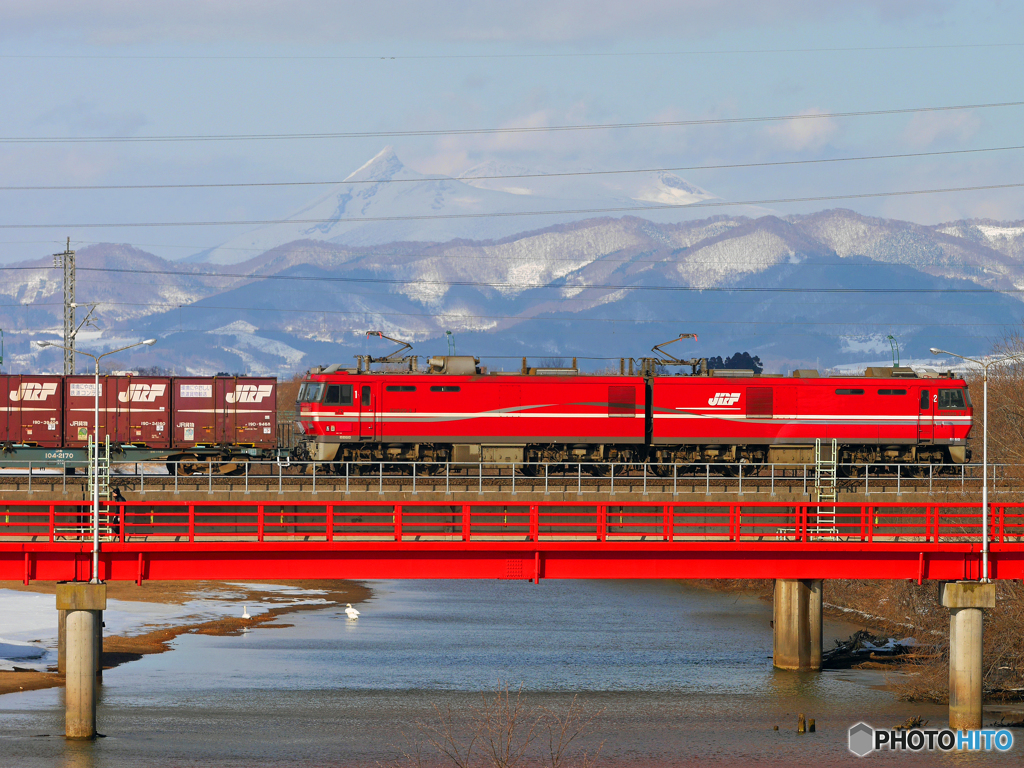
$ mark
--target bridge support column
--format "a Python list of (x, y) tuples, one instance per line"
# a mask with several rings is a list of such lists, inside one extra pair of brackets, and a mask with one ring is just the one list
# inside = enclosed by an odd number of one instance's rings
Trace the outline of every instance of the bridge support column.
[(58, 674), (62, 675), (66, 674), (66, 625), (67, 611), (62, 609), (58, 609), (58, 659), (57, 668)]
[(995, 584), (965, 581), (944, 584), (942, 588), (942, 604), (950, 610), (949, 715), (950, 728), (958, 730), (982, 728), (983, 680), (983, 608), (995, 608)]
[(95, 673), (97, 678), (101, 681), (103, 676), (102, 663), (103, 631), (104, 622), (103, 621), (103, 610), (97, 611), (95, 626), (95, 640), (94, 644), (95, 666)]
[(97, 652), (98, 624), (102, 623), (100, 617), (106, 606), (106, 584), (66, 583), (57, 585), (57, 610), (66, 612), (65, 626), (66, 708), (65, 729), (67, 739), (91, 739), (96, 737)]
[(777, 579), (775, 584), (774, 611), (773, 664), (778, 669), (805, 671), (817, 671), (821, 669), (822, 633), (822, 579)]

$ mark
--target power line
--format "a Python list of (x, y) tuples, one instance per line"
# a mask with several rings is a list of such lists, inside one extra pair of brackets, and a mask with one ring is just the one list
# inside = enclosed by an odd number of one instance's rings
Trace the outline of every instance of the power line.
[[(261, 311), (285, 313), (335, 314), (397, 314), (406, 316), (431, 318), (446, 317), (456, 311), (441, 312), (411, 313), (376, 309), (342, 310), (298, 308), (271, 308), (247, 306), (241, 307), (224, 307), (217, 305), (199, 303), (218, 298), (218, 293), (196, 299), (192, 304), (177, 301), (123, 302), (110, 301), (102, 302), (102, 306), (143, 307), (162, 307), (171, 310), (193, 310), (224, 309), (242, 311)], [(523, 319), (524, 315), (488, 315), (457, 313), (454, 317), (481, 319)], [(370, 291), (346, 294), (359, 299), (378, 297), (394, 300), (397, 296), (393, 293)], [(727, 305), (750, 306), (750, 299), (733, 299), (715, 297), (714, 302), (716, 308)], [(0, 307), (38, 308), (42, 307), (63, 306), (59, 303), (43, 302), (38, 303), (22, 302), (13, 304), (5, 304)], [(978, 308), (978, 301), (960, 301), (944, 298), (942, 308), (957, 307)], [(862, 299), (858, 301), (858, 307), (870, 308), (879, 307), (891, 308), (891, 301), (873, 301)], [(834, 305), (834, 299), (804, 299), (802, 306), (816, 307)], [(577, 296), (559, 298), (559, 305), (567, 305), (575, 303), (593, 303), (592, 299)], [(935, 308), (933, 301), (919, 301), (901, 300), (900, 307), (922, 307)], [(665, 306), (676, 307), (674, 302), (650, 298), (645, 300), (645, 307)], [(278, 288), (277, 293), (293, 293), (300, 290), (308, 296), (308, 289)], [(109, 282), (96, 282), (100, 285), (109, 285)], [(94, 284), (87, 280), (78, 283)], [(571, 308), (564, 312), (575, 312)]]
[[(247, 275), (244, 279), (314, 282), (391, 284), (528, 289), (556, 289), (577, 288), (583, 290), (622, 290), (692, 292), (776, 293), (873, 294), (921, 294), (1024, 293), (1024, 288), (991, 289), (987, 288), (813, 288), (787, 287), (721, 287), (666, 286), (553, 283), (511, 283), (461, 280), (397, 279), (393, 278), (281, 275)], [(149, 274), (194, 277), (222, 276), (215, 273), (187, 273), (168, 270), (152, 270), (100, 267), (78, 267), (78, 271), (88, 271), (119, 274)]]
[[(1005, 327), (1008, 323), (977, 322), (973, 323), (958, 322), (948, 323), (900, 322), (833, 322), (811, 321), (755, 320), (748, 321), (711, 319), (655, 319), (640, 321), (630, 318), (589, 317), (566, 313), (561, 316), (546, 314), (532, 316), (477, 314), (447, 317), (444, 313), (419, 313), (379, 310), (300, 309), (211, 305), (202, 306), (155, 302), (103, 302), (103, 306), (132, 307), (167, 307), (172, 310), (180, 309), (299, 314), (341, 316), (375, 316), (423, 318), (451, 322), (462, 320), (516, 320), (521, 322), (542, 321), (568, 322), (577, 321), (640, 324), (663, 324), (766, 325), (845, 327), (856, 326), (885, 327), (955, 327), (966, 326), (989, 327)], [(203, 328), (182, 328), (175, 325), (162, 328), (147, 327), (147, 332), (212, 332), (217, 329)], [(52, 327), (42, 328), (21, 328), (11, 330), (16, 333), (59, 332)], [(129, 328), (122, 329), (112, 328), (111, 333), (135, 331)], [(34, 307), (47, 306), (62, 306), (55, 303), (30, 305)], [(13, 307), (22, 305), (8, 304), (0, 307)]]
[[(428, 254), (420, 251), (380, 251), (377, 246), (344, 247), (325, 241), (315, 241), (318, 248), (333, 247), (338, 251), (347, 255), (360, 256), (400, 255), (416, 260), (432, 260), (444, 257), (435, 253)], [(711, 265), (721, 263), (717, 258), (708, 260), (687, 258), (683, 261), (672, 262), (667, 258), (662, 260), (646, 259), (615, 259), (599, 257), (585, 265), (603, 263)], [(897, 262), (853, 263), (841, 256), (838, 262), (815, 262), (814, 266), (843, 267), (889, 267), (908, 266)], [(532, 257), (473, 254), (459, 258), (513, 262), (517, 264), (531, 263)], [(134, 243), (129, 246), (135, 249), (146, 247), (200, 251), (211, 249), (209, 245), (182, 245)], [(217, 250), (236, 251), (262, 254), (267, 252), (268, 248), (217, 246)], [(950, 259), (926, 261), (915, 259), (914, 266), (950, 266)], [(36, 241), (0, 241), (0, 245), (13, 244), (60, 244), (63, 240)], [(46, 266), (0, 266), (0, 269), (28, 271), (50, 269)], [(110, 245), (109, 241), (92, 241), (71, 239), (71, 243), (78, 246)], [(546, 257), (542, 258), (546, 262), (579, 262), (578, 258)], [(245, 278), (245, 273), (219, 275), (223, 277)], [(945, 234), (938, 230), (939, 225), (921, 225), (933, 229), (939, 234)], [(734, 262), (744, 266), (749, 262)], [(169, 285), (175, 283), (160, 283)]]
[(908, 196), (1018, 188), (1024, 187), (1024, 182), (918, 190), (766, 199), (739, 201), (702, 201), (685, 204), (665, 204), (645, 206), (534, 211), (446, 214), (434, 214), (374, 217), (349, 217), (337, 219), (290, 219), (175, 222), (136, 222), (116, 223), (0, 224), (0, 229), (69, 229), (134, 228), (208, 226), (257, 226), (279, 224), (361, 223), (370, 222), (497, 218), (529, 216), (595, 214), (663, 210), (695, 209), (719, 207), (749, 206)]
[[(716, 266), (722, 264), (722, 259), (698, 259), (694, 258), (674, 259), (667, 257), (663, 259), (621, 259), (597, 257), (582, 264), (580, 258), (547, 257), (536, 259), (526, 256), (516, 256), (510, 257), (486, 254), (460, 254), (459, 259), (477, 262), (500, 262), (515, 266), (555, 263), (580, 263), (579, 267), (572, 272), (603, 264), (656, 265), (687, 267)], [(849, 257), (840, 257), (839, 261), (814, 261), (809, 263), (801, 262), (798, 266), (833, 268), (890, 268), (935, 266), (942, 267), (954, 266), (953, 259), (939, 260), (915, 260), (912, 265), (900, 262), (872, 261), (865, 263), (849, 261)], [(254, 273), (227, 273), (212, 275), (208, 273), (179, 273), (183, 276), (211, 277), (243, 281), (260, 277)], [(744, 261), (730, 261), (729, 266), (737, 268), (759, 267), (763, 261), (752, 258)], [(18, 266), (6, 267), (0, 266), (0, 270), (23, 271), (42, 271), (52, 268), (47, 266)], [(143, 285), (180, 285), (176, 282), (159, 282), (148, 281), (141, 283), (121, 283)], [(434, 255), (415, 258), (416, 263), (440, 258)], [(787, 264), (783, 259), (771, 266)], [(90, 281), (79, 280), (79, 284), (90, 284)], [(103, 285), (102, 280), (91, 284)]]
[(848, 162), (929, 157), (1008, 151), (1024, 149), (1024, 145), (941, 151), (782, 161), (741, 163), (596, 171), (583, 171), (450, 177), (440, 176), (416, 178), (405, 178), (311, 181), (166, 184), (73, 185), (0, 186), (0, 191), (38, 191), (180, 189), (284, 187), (301, 186), (332, 186), (340, 184), (378, 184), (458, 181), (535, 179), (671, 172), (679, 172), (785, 166), (811, 165)]
[(574, 52), (544, 53), (437, 54), (403, 55), (171, 55), (33, 54), (12, 54), (0, 55), (0, 59), (41, 60), (184, 61), (370, 61), (404, 60), (409, 61), (438, 60), (591, 58), (629, 58), (758, 54), (827, 53), (866, 52), (995, 49), (1021, 47), (1024, 43), (976, 43), (897, 46), (868, 46), (815, 48), (705, 49), (674, 51)]
[(70, 137), (0, 137), (0, 143), (13, 144), (38, 143), (114, 143), (240, 141), (331, 139), (502, 134), (517, 133), (537, 133), (596, 130), (679, 127), (770, 122), (927, 113), (1024, 106), (1024, 101), (1003, 102), (926, 107), (749, 117), (700, 119), (675, 121), (650, 121), (630, 123), (584, 124), (552, 126), (527, 126), (492, 128), (438, 129), (312, 133), (194, 135)]

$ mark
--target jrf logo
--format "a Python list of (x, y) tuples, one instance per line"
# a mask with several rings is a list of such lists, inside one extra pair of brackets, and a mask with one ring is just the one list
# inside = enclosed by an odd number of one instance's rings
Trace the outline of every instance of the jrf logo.
[(123, 403), (130, 402), (141, 402), (152, 403), (159, 397), (163, 396), (167, 386), (163, 384), (158, 384), (130, 383), (127, 390), (118, 394), (118, 400)]
[(56, 393), (58, 383), (54, 382), (43, 383), (37, 382), (25, 382), (20, 385), (18, 389), (10, 391), (10, 399), (13, 401), (41, 401)]
[(273, 393), (273, 385), (237, 384), (235, 391), (226, 395), (226, 401), (230, 403), (258, 403), (262, 401)]
[(708, 405), (713, 406), (731, 406), (738, 402), (741, 393), (716, 393), (713, 397), (708, 399)]

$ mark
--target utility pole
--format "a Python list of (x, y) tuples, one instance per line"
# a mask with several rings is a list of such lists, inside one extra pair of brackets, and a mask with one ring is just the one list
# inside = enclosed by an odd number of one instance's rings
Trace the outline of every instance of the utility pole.
[(64, 375), (73, 375), (75, 370), (75, 251), (70, 249), (70, 237), (68, 237), (65, 251), (54, 255), (54, 268), (63, 267), (63, 279), (64, 369)]

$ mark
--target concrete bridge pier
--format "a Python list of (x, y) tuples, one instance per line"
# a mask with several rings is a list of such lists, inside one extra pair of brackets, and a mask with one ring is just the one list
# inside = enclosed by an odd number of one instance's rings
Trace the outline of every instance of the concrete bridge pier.
[(97, 642), (100, 637), (101, 615), (106, 606), (106, 585), (87, 583), (65, 583), (57, 585), (57, 610), (65, 612), (64, 631), (66, 689), (66, 716), (65, 725), (66, 737), (72, 739), (93, 739), (96, 735), (96, 711), (98, 650)]
[(787, 670), (806, 671), (821, 671), (822, 637), (822, 579), (776, 579), (774, 595), (774, 610), (773, 663), (776, 668)]
[(58, 660), (57, 669), (59, 675), (66, 675), (66, 626), (67, 610), (62, 609), (58, 609)]
[(983, 609), (995, 607), (995, 584), (972, 581), (946, 582), (942, 588), (942, 603), (950, 612), (949, 711), (949, 727), (956, 730), (982, 729), (983, 677)]

